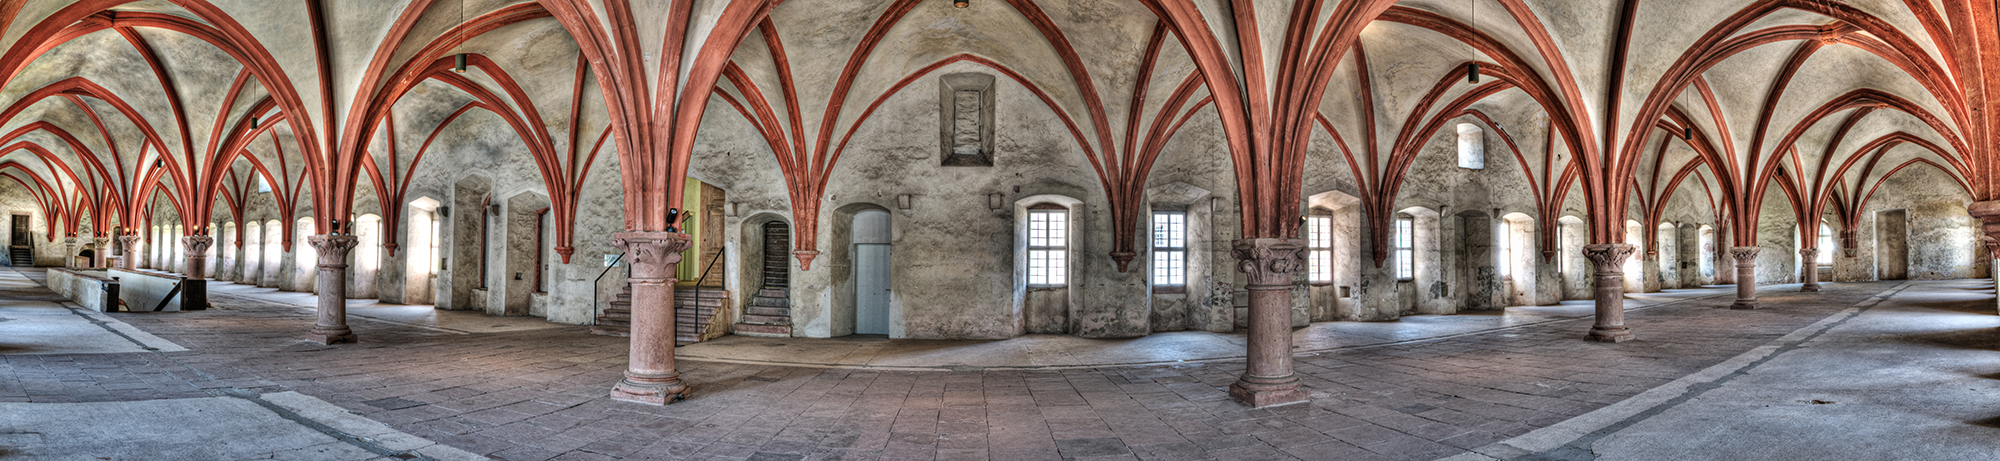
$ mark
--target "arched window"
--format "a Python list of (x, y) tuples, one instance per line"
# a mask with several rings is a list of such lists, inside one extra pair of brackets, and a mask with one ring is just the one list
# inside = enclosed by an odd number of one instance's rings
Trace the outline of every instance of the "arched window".
[(1624, 260), (1623, 265), (1624, 276), (1626, 280), (1628, 292), (1643, 292), (1643, 282), (1644, 278), (1643, 265), (1646, 243), (1644, 237), (1644, 230), (1638, 221), (1628, 220), (1625, 227), (1626, 233), (1626, 243), (1633, 246), (1633, 253)]
[(1818, 230), (1818, 250), (1815, 263), (1821, 266), (1830, 266), (1833, 262), (1833, 254), (1836, 250), (1830, 226), (1823, 220)]
[(1332, 216), (1316, 214), (1308, 216), (1306, 223), (1306, 231), (1308, 243), (1308, 282), (1313, 283), (1331, 283), (1333, 279), (1332, 246)]
[[(266, 222), (264, 228), (265, 233), (263, 249), (264, 254), (261, 279), (257, 284), (265, 286), (275, 286), (279, 283), (280, 269), (284, 250), (283, 241), (283, 228), (281, 222), (274, 219)], [(306, 242), (296, 242), (304, 247)]]
[(1157, 287), (1184, 287), (1186, 283), (1186, 258), (1187, 254), (1186, 215), (1185, 211), (1155, 211), (1153, 215), (1153, 284)]
[(1394, 223), (1392, 243), (1392, 248), (1397, 280), (1407, 281), (1413, 279), (1415, 273), (1414, 242), (1414, 218), (1407, 215), (1399, 215)]
[(1067, 264), (1067, 243), (1068, 223), (1067, 208), (1053, 204), (1038, 204), (1029, 207), (1028, 238), (1028, 283), (1032, 286), (1054, 287), (1066, 285)]
[(1504, 280), (1511, 280), (1513, 274), (1512, 267), (1514, 263), (1514, 240), (1512, 236), (1513, 230), (1512, 223), (1506, 219), (1499, 219), (1497, 226), (1497, 246), (1496, 257), (1498, 262), (1495, 266), (1499, 276)]
[(316, 232), (316, 224), (313, 217), (301, 217), (294, 224), (294, 256), (295, 282), (300, 287), (300, 291), (311, 291), (312, 285), (316, 279), (317, 249), (311, 245), (308, 237)]
[(1484, 169), (1484, 153), (1483, 130), (1473, 123), (1462, 123), (1457, 126), (1458, 138), (1458, 164), (1459, 168), (1476, 169)]
[(355, 248), (355, 267), (357, 276), (372, 277), (375, 270), (379, 268), (380, 263), (381, 237), (381, 218), (373, 214), (367, 214), (359, 217), (355, 222), (354, 231), (357, 238), (357, 244)]

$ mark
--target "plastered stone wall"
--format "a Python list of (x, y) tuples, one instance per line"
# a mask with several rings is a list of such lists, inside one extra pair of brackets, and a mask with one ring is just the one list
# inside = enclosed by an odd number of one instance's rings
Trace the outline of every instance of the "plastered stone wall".
[(49, 240), (51, 228), (46, 216), (35, 203), (28, 191), (19, 184), (12, 181), (0, 181), (0, 213), (4, 213), (9, 221), (0, 224), (0, 242), (13, 242), (14, 236), (11, 221), (13, 215), (25, 215), (29, 217), (29, 237), (34, 255), (34, 261), (25, 263), (40, 266), (58, 266), (63, 264), (63, 256), (66, 250), (64, 239), (59, 229), (55, 231), (57, 235), (53, 241)]
[(1990, 277), (1991, 265), (1978, 238), (1979, 221), (1970, 217), (1966, 211), (1971, 199), (1963, 190), (1937, 186), (1951, 183), (1951, 178), (1932, 168), (1911, 166), (1887, 178), (1860, 214), (1856, 238), (1855, 257), (1846, 256), (1844, 252), (1836, 254), (1832, 281), (1879, 281), (1888, 252), (1883, 245), (1897, 236), (1884, 235), (1881, 220), (1887, 213), (1902, 212), (1906, 218), (1904, 241), (1907, 247), (1907, 279), (1919, 280)]

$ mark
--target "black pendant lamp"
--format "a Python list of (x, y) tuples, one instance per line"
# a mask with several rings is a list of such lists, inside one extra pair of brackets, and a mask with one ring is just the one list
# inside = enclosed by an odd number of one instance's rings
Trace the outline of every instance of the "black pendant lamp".
[[(1468, 47), (1473, 51), (1470, 58), (1470, 62), (1468, 66), (1468, 83), (1473, 84), (1478, 84), (1480, 80), (1480, 75), (1479, 66), (1477, 60), (1477, 52), (1475, 47), (1468, 43)], [(1477, 6), (1478, 0), (1471, 0), (1471, 13), (1472, 30), (1475, 35), (1477, 34)]]
[(965, 8), (969, 7), (969, 0), (953, 0), (954, 7), (959, 8)]
[[(457, 34), (457, 43), (458, 47), (462, 48), (464, 39), (463, 34), (465, 23), (463, 15), (464, 9), (464, 2), (461, 0), (459, 3)], [(454, 63), (453, 70), (457, 73), (465, 73), (467, 69), (467, 57), (461, 48), (461, 52), (454, 55)]]

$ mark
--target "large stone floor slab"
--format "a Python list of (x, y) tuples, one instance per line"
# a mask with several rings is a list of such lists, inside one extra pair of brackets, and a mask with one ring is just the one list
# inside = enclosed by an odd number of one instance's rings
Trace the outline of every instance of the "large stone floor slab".
[(0, 310), (0, 355), (43, 354), (82, 354), (143, 352), (151, 348), (164, 351), (183, 351), (182, 347), (154, 336), (104, 314), (80, 308), (48, 290), (21, 272), (9, 270), (0, 271)]
[[(1144, 341), (1078, 341), (1072, 356), (1123, 354), (1175, 360), (1147, 365), (943, 367), (911, 369), (773, 365), (733, 360), (682, 360), (683, 377), (697, 389), (692, 399), (665, 408), (610, 401), (606, 393), (625, 367), (626, 339), (591, 335), (575, 326), (492, 332), (457, 331), (411, 322), (352, 321), (361, 343), (324, 346), (302, 341), (313, 320), (309, 310), (253, 297), (219, 295), (212, 310), (169, 315), (108, 314), (190, 351), (107, 354), (0, 355), (0, 401), (57, 403), (202, 398), (229, 392), (307, 397), (407, 435), (499, 459), (1291, 459), (1416, 460), (1521, 456), (1643, 459), (1990, 459), (2000, 437), (1995, 408), (1978, 399), (1989, 394), (1996, 322), (1990, 281), (1914, 283), (1828, 284), (1824, 293), (1798, 293), (1796, 286), (1765, 286), (1761, 311), (1725, 310), (1732, 297), (1700, 291), (1642, 295), (1627, 317), (1640, 339), (1615, 345), (1584, 341), (1590, 320), (1579, 305), (1508, 309), (1504, 314), (1406, 318), (1400, 322), (1318, 325), (1305, 331), (1296, 365), (1313, 398), (1310, 404), (1251, 411), (1227, 399), (1224, 389), (1242, 370), (1241, 361), (1196, 355), (1223, 352), (1221, 347), (1177, 352), (1168, 340), (1149, 350), (1122, 350)], [(910, 348), (899, 360), (973, 355), (982, 348), (1031, 348), (1034, 339), (950, 345), (876, 341), (882, 350)], [(840, 340), (779, 339), (787, 347), (849, 347)], [(1900, 289), (1895, 299), (1861, 310), (1877, 294)]]
[(0, 458), (28, 460), (219, 460), (246, 459), (351, 460), (413, 459), (415, 454), (436, 459), (472, 460), (484, 458), (408, 435), (352, 415), (319, 400), (289, 392), (264, 396), (223, 397), (83, 403), (0, 403)]

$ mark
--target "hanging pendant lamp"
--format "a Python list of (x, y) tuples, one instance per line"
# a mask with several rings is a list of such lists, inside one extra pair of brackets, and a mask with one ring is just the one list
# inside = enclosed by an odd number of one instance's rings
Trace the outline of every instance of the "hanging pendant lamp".
[[(1469, 71), (1468, 76), (1468, 83), (1477, 85), (1480, 81), (1480, 75), (1479, 66), (1477, 60), (1477, 49), (1468, 42), (1468, 46), (1473, 52), (1470, 57), (1470, 62), (1468, 66)], [(1471, 0), (1472, 10), (1471, 20), (1473, 34), (1477, 35), (1477, 6), (1478, 0)]]

